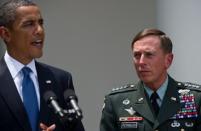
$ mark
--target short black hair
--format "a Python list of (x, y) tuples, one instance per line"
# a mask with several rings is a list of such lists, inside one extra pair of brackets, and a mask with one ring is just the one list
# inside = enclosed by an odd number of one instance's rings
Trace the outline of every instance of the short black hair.
[(0, 7), (0, 26), (8, 27), (6, 28), (12, 27), (13, 22), (15, 21), (16, 15), (16, 10), (18, 7), (25, 6), (38, 6), (35, 3), (30, 0), (8, 0), (7, 2), (3, 3)]

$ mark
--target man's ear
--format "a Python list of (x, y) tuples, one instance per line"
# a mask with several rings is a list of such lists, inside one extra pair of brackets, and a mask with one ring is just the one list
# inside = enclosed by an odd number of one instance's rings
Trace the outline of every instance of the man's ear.
[(10, 41), (10, 34), (8, 28), (4, 27), (5, 26), (0, 26), (0, 36), (3, 40), (7, 42)]
[(174, 55), (172, 53), (168, 53), (166, 56), (166, 61), (165, 62), (167, 70), (168, 69), (172, 63)]

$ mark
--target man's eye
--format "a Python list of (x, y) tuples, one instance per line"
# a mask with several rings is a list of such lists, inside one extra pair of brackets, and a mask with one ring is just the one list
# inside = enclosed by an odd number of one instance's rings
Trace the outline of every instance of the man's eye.
[(139, 57), (140, 59), (141, 54), (139, 53), (134, 53), (134, 58), (138, 59)]
[(43, 20), (39, 20), (39, 23), (42, 27), (44, 23), (44, 21)]
[(147, 58), (148, 57), (151, 57), (155, 54), (151, 53), (146, 53)]
[(32, 26), (34, 25), (34, 22), (30, 22), (32, 21), (28, 22), (26, 22), (22, 25), (25, 27)]

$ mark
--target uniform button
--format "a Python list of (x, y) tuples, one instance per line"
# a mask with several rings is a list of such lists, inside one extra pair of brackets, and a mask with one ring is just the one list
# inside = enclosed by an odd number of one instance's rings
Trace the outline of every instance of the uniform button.
[(157, 128), (155, 131), (159, 131)]
[(185, 131), (182, 127), (181, 131)]

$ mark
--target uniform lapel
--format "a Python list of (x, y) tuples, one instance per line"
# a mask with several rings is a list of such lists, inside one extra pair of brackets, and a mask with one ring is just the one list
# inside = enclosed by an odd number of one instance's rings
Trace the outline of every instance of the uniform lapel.
[(179, 97), (177, 88), (177, 84), (173, 79), (169, 77), (169, 81), (166, 94), (165, 95), (161, 108), (159, 112), (158, 118), (157, 119), (155, 123), (154, 124), (154, 129), (158, 127), (161, 124), (172, 117), (173, 117), (173, 115), (177, 113), (177, 112), (180, 108)]
[(146, 95), (145, 97), (144, 89), (141, 82), (139, 82), (137, 86), (137, 90), (136, 94), (138, 95), (132, 97), (136, 97), (132, 99), (136, 100), (133, 106), (133, 107), (135, 110), (136, 111), (144, 118), (148, 120), (153, 123), (155, 122), (155, 119), (152, 111), (149, 104)]
[[(27, 117), (25, 109), (21, 99), (14, 82), (12, 77), (3, 58), (0, 61), (0, 79), (1, 83), (0, 94), (3, 98), (7, 104), (9, 108), (9, 109), (17, 121), (22, 127), (22, 128), (27, 131), (32, 129), (28, 121), (28, 117)], [(12, 122), (11, 125), (12, 127)]]

